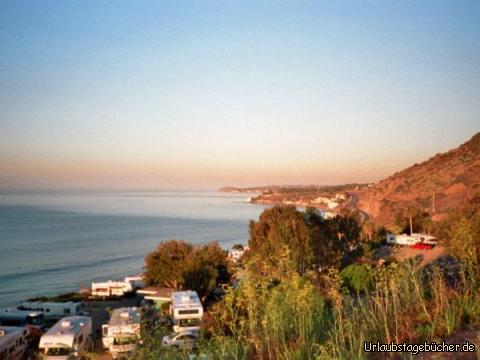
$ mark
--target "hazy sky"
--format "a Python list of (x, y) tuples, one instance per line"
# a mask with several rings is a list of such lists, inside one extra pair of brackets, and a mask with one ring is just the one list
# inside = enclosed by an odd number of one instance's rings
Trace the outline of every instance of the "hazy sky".
[(162, 1), (47, 1), (0, 1), (0, 188), (213, 188), (223, 185), (306, 183), (323, 184), (374, 181), (468, 140), (480, 127), (480, 1), (404, 1)]

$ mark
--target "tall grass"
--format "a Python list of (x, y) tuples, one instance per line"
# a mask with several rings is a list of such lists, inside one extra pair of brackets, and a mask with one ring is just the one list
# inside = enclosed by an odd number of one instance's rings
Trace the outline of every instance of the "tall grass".
[(203, 351), (208, 353), (209, 357), (223, 359), (314, 359), (320, 344), (325, 338), (327, 333), (326, 309), (325, 302), (316, 290), (312, 283), (292, 271), (286, 256), (281, 259), (277, 269), (282, 278), (276, 280), (250, 268), (240, 286), (236, 289), (228, 293), (222, 302), (216, 305), (212, 312), (216, 322), (212, 337), (203, 347)]
[[(335, 358), (346, 359), (355, 359), (372, 358), (371, 354), (364, 353), (364, 342), (400, 343), (404, 342), (411, 343), (444, 339), (455, 330), (480, 321), (480, 298), (476, 282), (464, 281), (454, 289), (447, 286), (441, 271), (437, 269), (425, 280), (412, 264), (393, 264), (388, 267), (377, 271), (376, 288), (373, 292), (355, 296), (340, 293), (340, 283), (332, 287), (330, 292), (333, 320), (330, 332), (330, 355)], [(472, 280), (468, 269), (462, 269), (466, 276), (462, 278)]]
[[(253, 263), (248, 266), (239, 287), (228, 292), (223, 300), (215, 305), (210, 311), (213, 319), (206, 330), (207, 335), (199, 344), (199, 351), (209, 359), (283, 359), (287, 360), (334, 359), (370, 359), (375, 357), (364, 351), (364, 342), (397, 343), (415, 343), (445, 339), (455, 331), (480, 322), (480, 295), (475, 267), (464, 265), (460, 272), (460, 279), (454, 288), (448, 285), (440, 268), (435, 268), (427, 276), (418, 270), (413, 263), (399, 264), (393, 263), (387, 267), (375, 269), (375, 290), (361, 293), (352, 293), (343, 285), (339, 271), (333, 270), (324, 278), (320, 289), (309, 280), (293, 271), (286, 256), (281, 258), (275, 269), (275, 277), (268, 276), (268, 269), (258, 269)], [(180, 354), (171, 354), (159, 349), (158, 342), (148, 340), (137, 357), (143, 359), (166, 358), (180, 358)], [(376, 354), (380, 358), (384, 358), (385, 354)], [(403, 354), (403, 358), (409, 358), (410, 354)]]

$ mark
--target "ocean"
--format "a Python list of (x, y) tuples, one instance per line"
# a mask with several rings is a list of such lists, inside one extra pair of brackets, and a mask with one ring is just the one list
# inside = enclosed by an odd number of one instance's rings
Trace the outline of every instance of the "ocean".
[(191, 192), (169, 191), (147, 192), (96, 192), (74, 191), (55, 192), (41, 191), (0, 191), (0, 306), (12, 305), (29, 297), (58, 294), (90, 286), (91, 281), (118, 279), (143, 271), (145, 255), (154, 249), (160, 242), (171, 239), (181, 239), (191, 243), (200, 244), (215, 240), (227, 250), (235, 243), (247, 244), (248, 238), (248, 224), (250, 219), (257, 219), (264, 207), (246, 203), (245, 199), (252, 195), (211, 192)]

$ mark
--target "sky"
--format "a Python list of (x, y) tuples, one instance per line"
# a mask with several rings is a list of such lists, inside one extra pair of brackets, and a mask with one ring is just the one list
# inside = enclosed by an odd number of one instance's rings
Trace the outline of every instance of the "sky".
[(0, 9), (0, 188), (97, 189), (212, 189), (226, 185), (299, 184), (330, 184), (377, 181), (403, 168), (460, 145), (480, 130), (480, 4), (479, 0), (386, 1), (135, 1), (1, 0)]

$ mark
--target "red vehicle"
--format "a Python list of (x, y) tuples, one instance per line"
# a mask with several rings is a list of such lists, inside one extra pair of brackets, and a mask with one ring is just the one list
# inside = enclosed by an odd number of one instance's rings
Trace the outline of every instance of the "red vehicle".
[(423, 250), (431, 250), (434, 246), (430, 244), (420, 243), (416, 243), (418, 244), (411, 245), (410, 248), (414, 249)]

